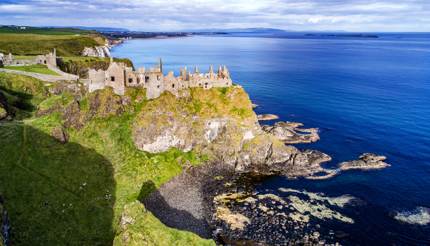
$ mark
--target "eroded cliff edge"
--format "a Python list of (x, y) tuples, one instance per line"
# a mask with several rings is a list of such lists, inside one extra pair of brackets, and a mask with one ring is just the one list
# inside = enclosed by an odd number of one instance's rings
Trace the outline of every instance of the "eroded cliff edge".
[(253, 173), (261, 175), (272, 175), (277, 174), (292, 177), (302, 176), (307, 177), (325, 170), (321, 168), (320, 163), (331, 160), (329, 156), (318, 151), (312, 150), (301, 151), (295, 147), (286, 144), (276, 136), (263, 131), (253, 110), (249, 97), (242, 87), (236, 86), (228, 88), (206, 90), (195, 88), (190, 90), (186, 90), (178, 97), (166, 93), (156, 100), (149, 101), (136, 118), (133, 128), (133, 138), (136, 145), (139, 149), (152, 153), (160, 153), (172, 148), (177, 148), (183, 151), (193, 150), (208, 157), (209, 161), (225, 164), (237, 173)]

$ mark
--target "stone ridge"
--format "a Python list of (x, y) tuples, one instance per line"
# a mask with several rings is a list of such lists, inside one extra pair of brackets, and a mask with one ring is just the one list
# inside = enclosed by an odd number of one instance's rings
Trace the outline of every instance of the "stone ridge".
[(140, 87), (146, 89), (146, 95), (148, 99), (158, 98), (164, 91), (168, 91), (177, 96), (179, 91), (183, 89), (198, 87), (208, 89), (215, 87), (229, 87), (233, 85), (228, 69), (224, 66), (220, 66), (216, 74), (211, 65), (208, 73), (200, 73), (198, 68), (196, 67), (193, 73), (189, 72), (186, 67), (182, 69), (179, 76), (175, 77), (173, 71), (168, 72), (166, 76), (163, 73), (163, 68), (161, 60), (158, 66), (154, 68), (145, 69), (145, 66), (136, 70), (121, 63), (115, 62), (111, 59), (110, 65), (107, 70), (100, 70), (90, 69), (88, 73), (89, 77), (86, 83), (90, 92), (108, 87), (112, 87), (117, 95), (124, 95), (126, 87)]

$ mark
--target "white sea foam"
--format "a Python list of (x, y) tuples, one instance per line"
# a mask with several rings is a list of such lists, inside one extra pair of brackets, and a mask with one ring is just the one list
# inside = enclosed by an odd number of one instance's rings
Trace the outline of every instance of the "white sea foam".
[(393, 217), (397, 220), (405, 223), (412, 224), (422, 225), (426, 225), (430, 224), (430, 209), (428, 208), (422, 207), (418, 207), (412, 211), (407, 211), (397, 212), (397, 214)]

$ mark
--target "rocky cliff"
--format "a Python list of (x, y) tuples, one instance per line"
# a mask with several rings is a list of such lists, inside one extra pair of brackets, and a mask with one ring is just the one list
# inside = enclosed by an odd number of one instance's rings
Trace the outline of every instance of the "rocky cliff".
[(108, 46), (97, 46), (93, 47), (85, 47), (81, 54), (82, 56), (93, 57), (101, 57), (99, 58), (111, 57), (110, 51)]
[(241, 86), (235, 86), (229, 88), (206, 90), (195, 88), (188, 91), (184, 91), (177, 97), (167, 93), (156, 100), (149, 101), (137, 116), (133, 128), (133, 140), (139, 149), (152, 153), (158, 153), (166, 151), (170, 148), (177, 148), (183, 151), (193, 150), (209, 157), (210, 160), (226, 164), (239, 173), (255, 173), (261, 175), (269, 175), (278, 174), (292, 177), (301, 176), (311, 176), (316, 173), (324, 171), (320, 164), (331, 159), (327, 154), (311, 150), (301, 151), (292, 146), (286, 144), (279, 138), (262, 130), (259, 124), (257, 117), (252, 108), (252, 104), (247, 94)]

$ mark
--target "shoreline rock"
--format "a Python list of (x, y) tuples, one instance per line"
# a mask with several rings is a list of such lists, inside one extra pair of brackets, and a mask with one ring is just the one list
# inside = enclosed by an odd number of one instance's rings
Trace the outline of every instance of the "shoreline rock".
[(258, 120), (261, 121), (267, 121), (279, 119), (279, 116), (272, 114), (260, 114), (262, 115), (257, 115)]
[(343, 162), (339, 164), (339, 169), (343, 171), (350, 170), (365, 170), (382, 169), (391, 166), (391, 165), (385, 162), (386, 158), (385, 156), (382, 156), (371, 153), (365, 153), (361, 155), (360, 155), (358, 160), (349, 161)]
[(287, 144), (311, 143), (318, 141), (320, 138), (318, 132), (318, 128), (300, 128), (304, 125), (302, 123), (292, 122), (276, 122), (273, 126), (267, 125), (262, 126), (262, 130), (276, 137), (280, 140)]

